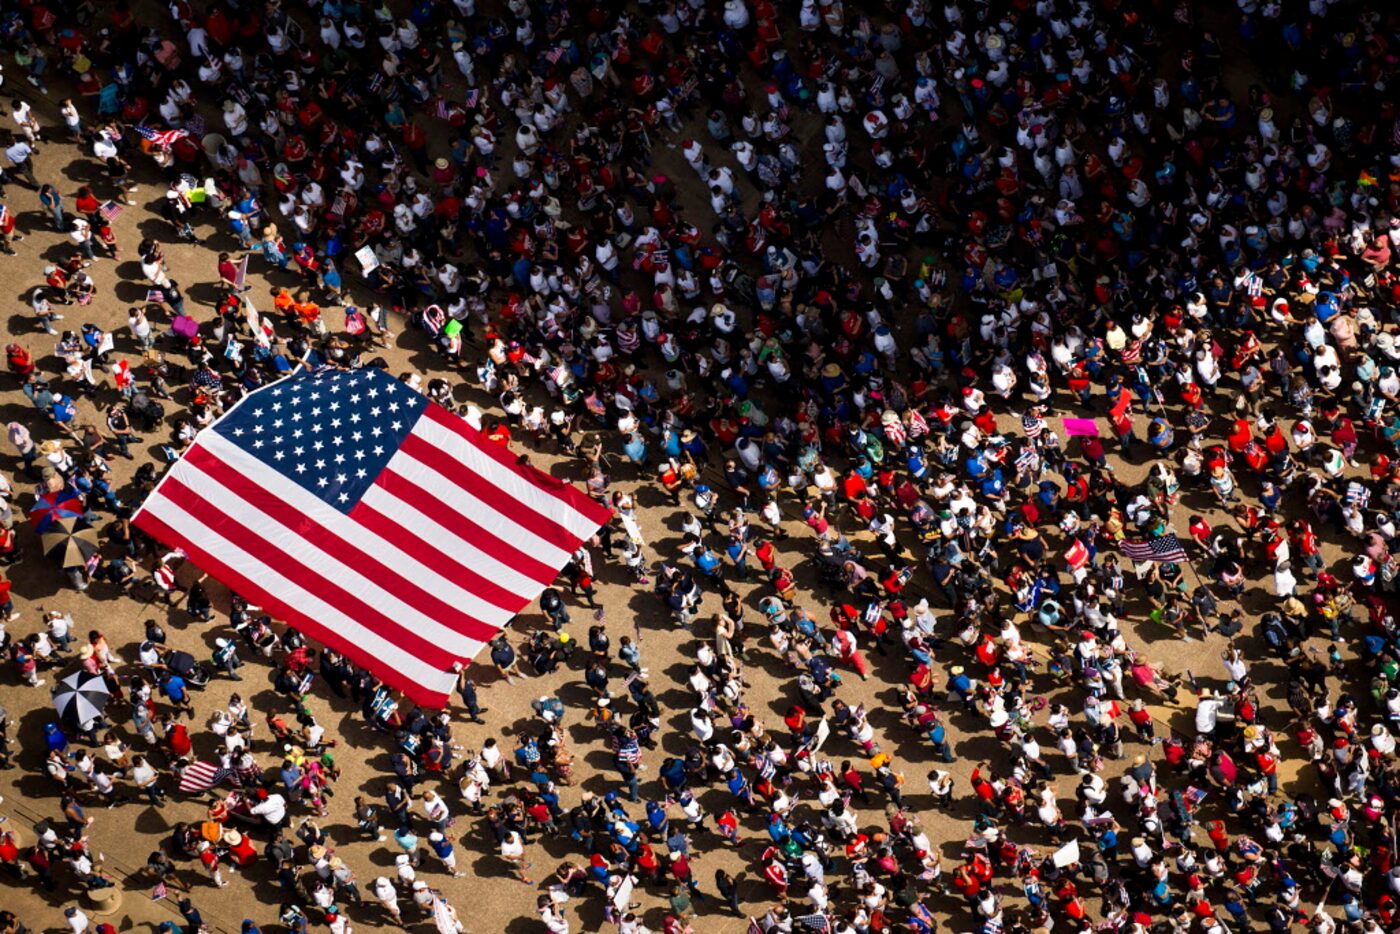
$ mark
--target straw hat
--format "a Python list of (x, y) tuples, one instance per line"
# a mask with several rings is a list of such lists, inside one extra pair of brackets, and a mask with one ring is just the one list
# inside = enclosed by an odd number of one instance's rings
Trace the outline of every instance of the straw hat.
[(222, 842), (230, 846), (237, 846), (241, 844), (243, 840), (242, 834), (238, 831), (234, 829), (229, 829), (223, 832)]

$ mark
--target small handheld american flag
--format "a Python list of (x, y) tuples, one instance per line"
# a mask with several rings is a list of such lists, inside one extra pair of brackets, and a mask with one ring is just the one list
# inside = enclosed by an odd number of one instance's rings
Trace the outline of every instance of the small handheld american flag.
[(1143, 541), (1134, 541), (1124, 540), (1120, 546), (1122, 553), (1129, 558), (1136, 561), (1170, 562), (1187, 560), (1188, 556), (1179, 538), (1175, 534), (1169, 533), (1152, 539)]
[(226, 781), (236, 785), (241, 784), (233, 769), (221, 767), (204, 761), (197, 761), (183, 770), (179, 784), (179, 790), (186, 793), (195, 793), (209, 790)]
[(144, 125), (138, 125), (133, 128), (137, 134), (159, 147), (167, 148), (177, 141), (189, 135), (184, 129), (157, 130)]
[(122, 211), (124, 206), (113, 200), (108, 200), (99, 207), (99, 215), (105, 220), (111, 224)]

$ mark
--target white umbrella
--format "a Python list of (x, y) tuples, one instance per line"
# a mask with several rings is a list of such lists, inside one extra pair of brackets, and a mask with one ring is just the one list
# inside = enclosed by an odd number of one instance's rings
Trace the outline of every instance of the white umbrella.
[(63, 678), (53, 689), (53, 701), (61, 719), (80, 725), (88, 722), (101, 715), (110, 698), (110, 691), (100, 674), (93, 674), (80, 669)]

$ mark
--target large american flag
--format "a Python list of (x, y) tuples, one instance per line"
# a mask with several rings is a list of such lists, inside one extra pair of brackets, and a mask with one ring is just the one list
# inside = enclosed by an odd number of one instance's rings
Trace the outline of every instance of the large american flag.
[(1120, 549), (1124, 555), (1135, 561), (1173, 562), (1186, 560), (1188, 556), (1179, 538), (1174, 534), (1169, 533), (1152, 539), (1143, 541), (1133, 541), (1125, 540), (1120, 543)]
[(269, 612), (364, 667), (420, 705), (444, 706), (455, 684), (454, 663), (465, 663), (548, 585), (576, 548), (608, 518), (610, 512), (577, 489), (518, 462), (516, 456), (408, 386), (377, 369), (300, 372), (249, 395), (203, 432), (161, 481), (133, 519), (138, 527), (165, 543), (182, 547), (194, 563)]

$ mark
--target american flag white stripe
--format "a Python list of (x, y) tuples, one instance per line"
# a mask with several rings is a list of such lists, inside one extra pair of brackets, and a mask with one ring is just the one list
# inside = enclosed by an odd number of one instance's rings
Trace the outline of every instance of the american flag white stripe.
[(142, 511), (147, 523), (142, 526), (153, 534), (187, 542), (185, 548), (193, 561), (244, 593), (258, 592), (259, 603), (281, 618), (293, 621), (306, 635), (326, 643), (333, 642), (327, 634), (333, 632), (345, 641), (345, 647), (335, 646), (357, 663), (380, 670), (382, 679), (411, 698), (448, 696), (455, 684), (457, 676), (449, 670), (450, 662), (440, 667), (406, 651), (312, 593), (302, 583), (280, 572), (276, 567), (252, 555), (171, 500), (163, 498)]

